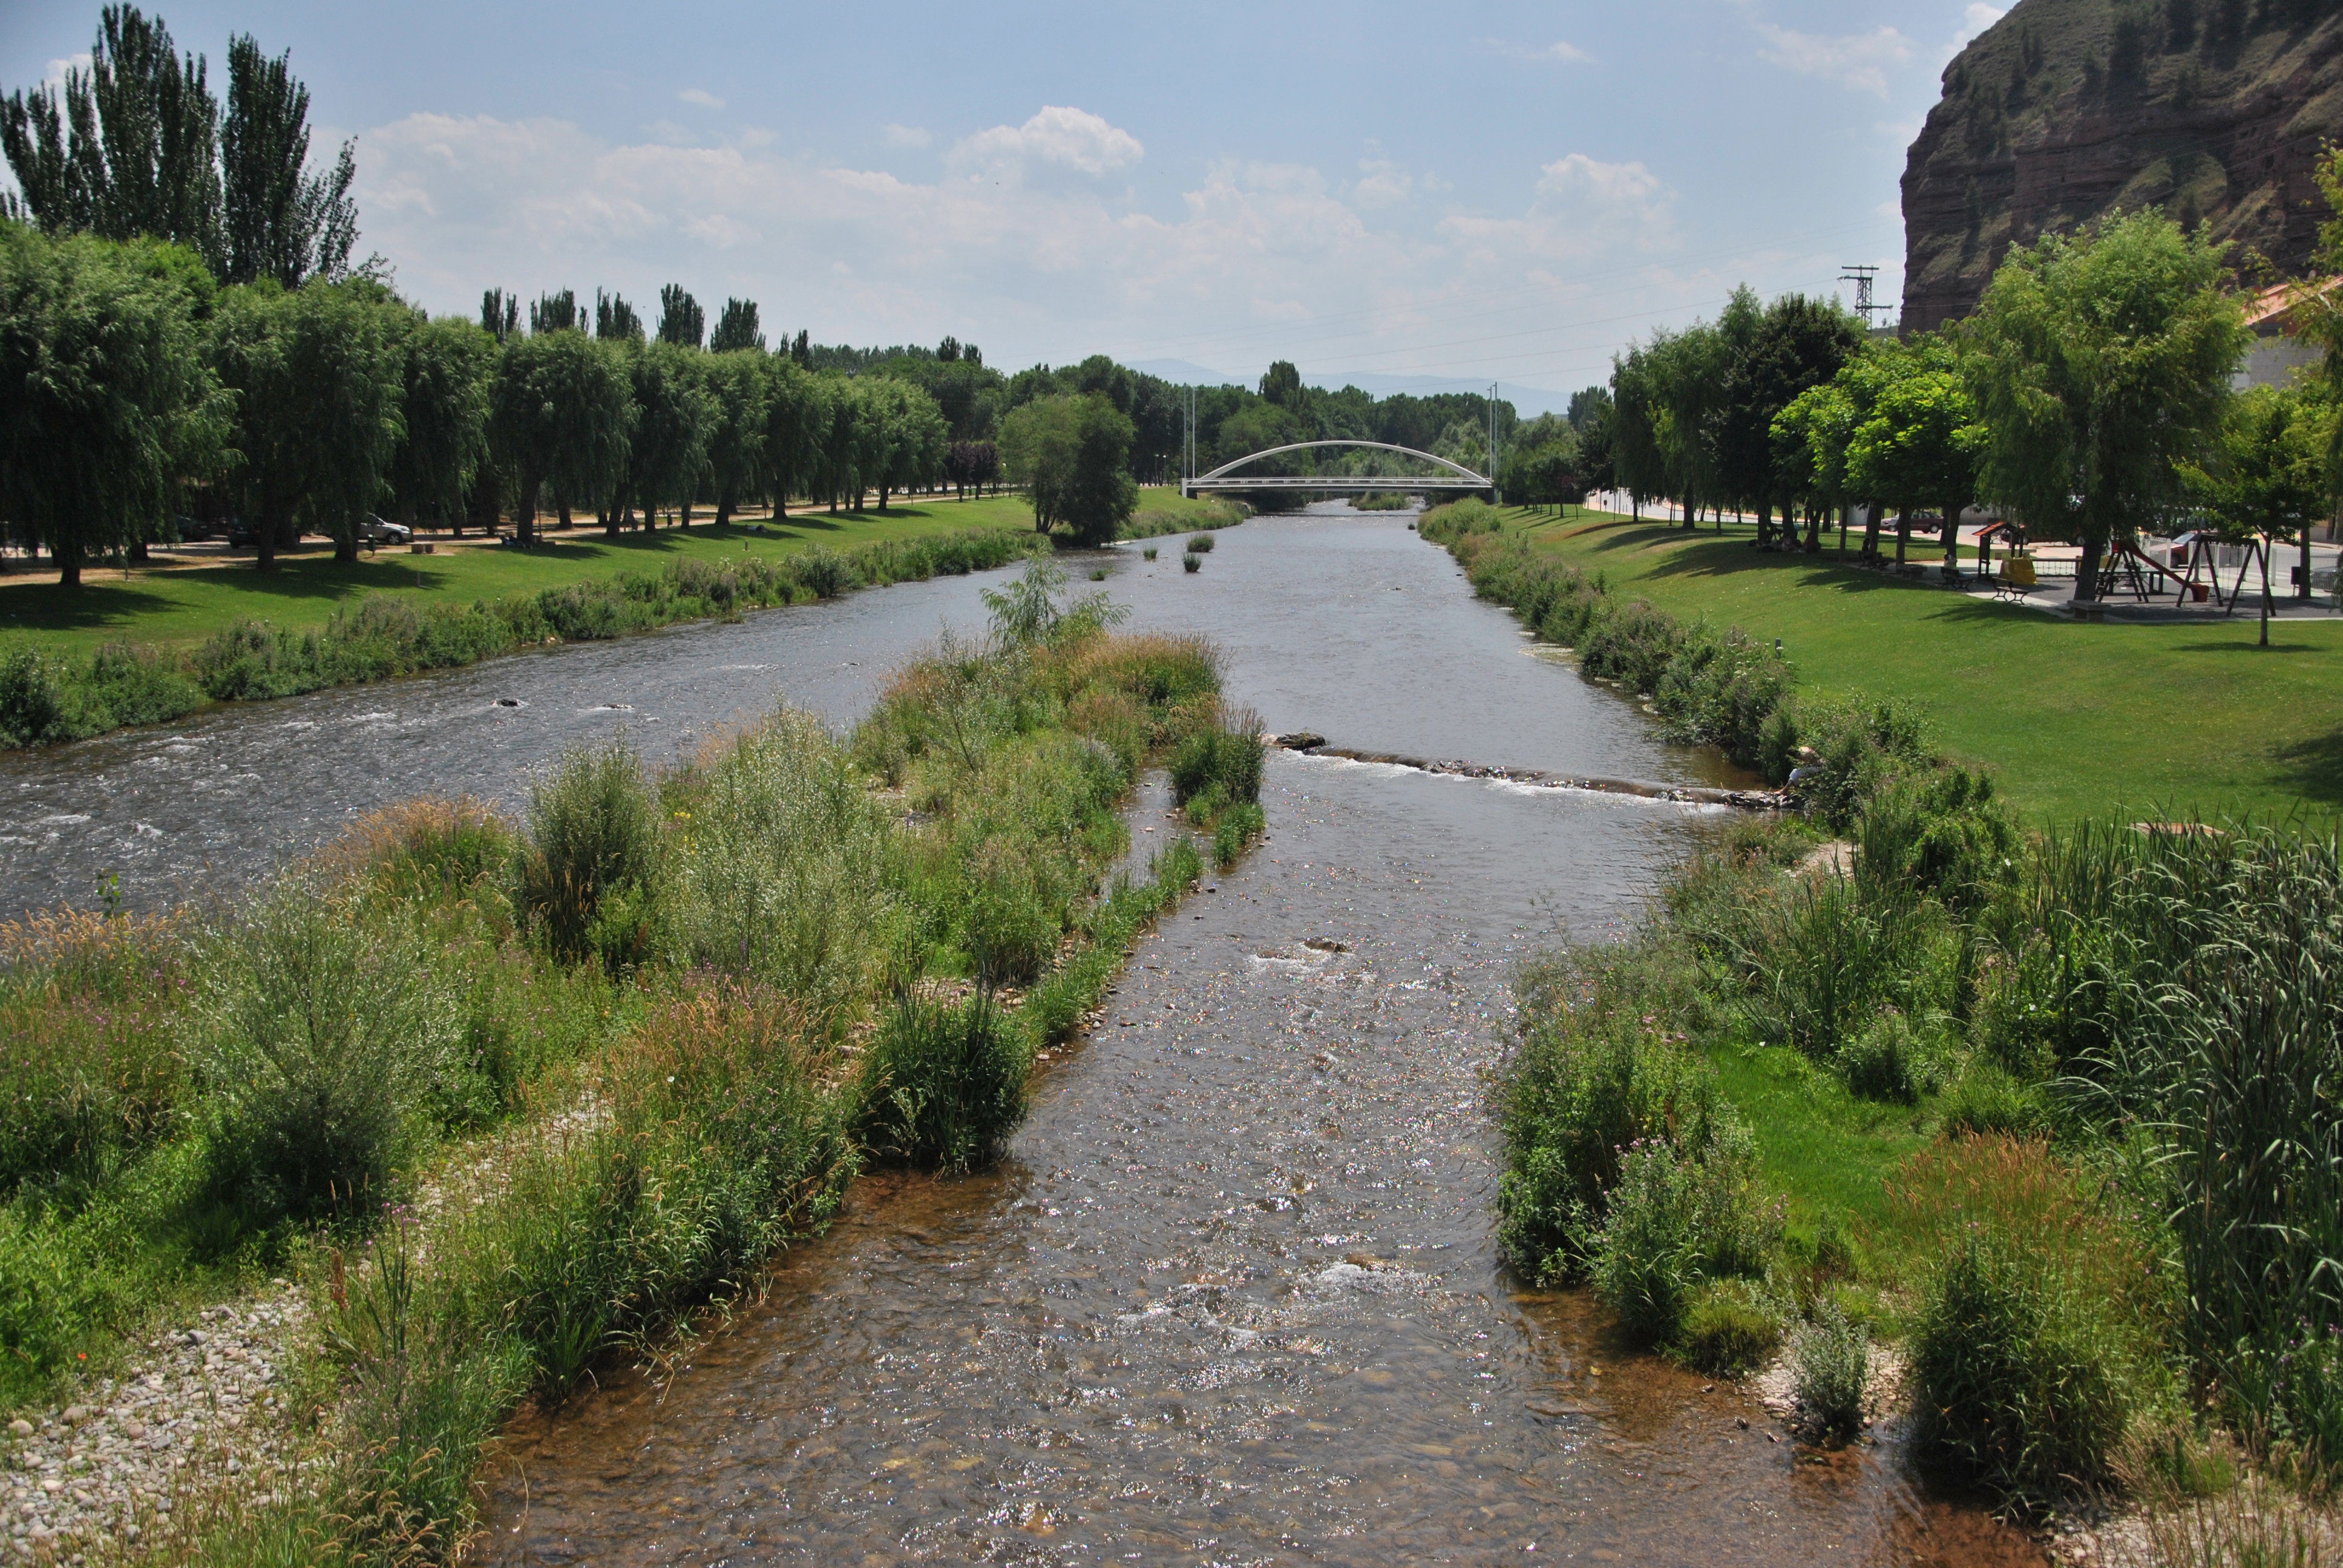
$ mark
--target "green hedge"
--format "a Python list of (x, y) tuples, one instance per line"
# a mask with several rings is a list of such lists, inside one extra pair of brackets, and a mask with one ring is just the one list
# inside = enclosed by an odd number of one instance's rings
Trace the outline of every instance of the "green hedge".
[(1021, 530), (973, 529), (927, 539), (873, 542), (844, 553), (819, 547), (779, 560), (676, 560), (656, 574), (631, 573), (460, 605), (370, 595), (336, 611), (325, 627), (297, 632), (251, 618), (236, 621), (186, 654), (107, 644), (84, 662), (21, 641), (0, 650), (0, 749), (59, 743), (130, 725), (170, 721), (209, 701), (258, 700), (464, 666), (544, 643), (611, 639), (689, 620), (734, 618), (744, 611), (829, 598), (860, 588), (996, 568), (1047, 548), (1046, 540)]

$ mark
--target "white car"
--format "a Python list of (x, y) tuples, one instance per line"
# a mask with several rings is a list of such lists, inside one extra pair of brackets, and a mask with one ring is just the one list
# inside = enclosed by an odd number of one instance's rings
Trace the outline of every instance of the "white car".
[(412, 540), (412, 530), (407, 526), (369, 514), (360, 523), (357, 531), (360, 541), (372, 546), (407, 544)]

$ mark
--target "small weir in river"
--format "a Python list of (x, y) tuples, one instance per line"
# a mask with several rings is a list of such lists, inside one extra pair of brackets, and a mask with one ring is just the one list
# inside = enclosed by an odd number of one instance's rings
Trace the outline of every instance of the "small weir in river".
[[(1753, 1398), (1619, 1345), (1584, 1294), (1521, 1290), (1493, 1250), (1495, 1144), (1483, 1078), (1511, 1030), (1506, 980), (1523, 955), (1619, 930), (1725, 806), (1276, 750), (1262, 791), (1268, 838), (1142, 942), (1100, 1024), (1041, 1069), (1031, 1116), (1002, 1166), (971, 1181), (865, 1178), (830, 1234), (793, 1251), (660, 1378), (624, 1372), (558, 1409), (524, 1415), (492, 1463), (486, 1557), (506, 1563), (1477, 1563), (1550, 1558), (1639, 1563), (2040, 1563), (2029, 1543), (1912, 1477), (1898, 1422), (1835, 1453), (1802, 1449)], [(890, 667), (945, 625), (981, 626), (980, 578), (900, 587), (831, 604), (497, 663), (440, 678), (270, 704), (0, 763), (8, 905), (86, 899), (96, 870), (116, 868), (142, 901), (234, 884), (326, 838), (354, 812), (425, 791), (513, 801), (563, 746), (622, 727), (656, 759), (785, 699), (850, 722)], [(1312, 730), (1363, 754), (1493, 760), (1549, 778), (1734, 788), (1712, 757), (1664, 745), (1635, 706), (1544, 658), (1396, 514), (1331, 508), (1227, 530), (1197, 575), (1126, 547), (1097, 557), (1133, 628), (1202, 632), (1222, 649), (1228, 695), (1277, 731)], [(1151, 800), (1138, 825), (1176, 831)]]

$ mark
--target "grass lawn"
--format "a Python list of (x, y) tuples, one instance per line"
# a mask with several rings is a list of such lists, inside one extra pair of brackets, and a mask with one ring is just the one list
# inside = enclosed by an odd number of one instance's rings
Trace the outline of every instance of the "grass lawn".
[[(105, 641), (127, 641), (154, 647), (193, 646), (241, 617), (297, 630), (325, 623), (336, 608), (367, 593), (465, 602), (632, 572), (657, 572), (679, 557), (786, 556), (820, 543), (841, 550), (876, 540), (954, 533), (971, 528), (1031, 528), (1032, 514), (1024, 497), (1010, 495), (960, 501), (944, 498), (857, 515), (793, 514), (759, 537), (755, 521), (719, 529), (707, 523), (608, 540), (590, 528), (530, 551), (447, 543), (429, 557), (387, 549), (345, 567), (322, 544), (279, 558), (274, 574), (258, 573), (248, 555), (230, 565), (149, 570), (87, 569), (79, 590), (61, 590), (51, 570), (0, 580), (0, 638), (25, 634), (44, 646), (84, 654)], [(1143, 490), (1143, 510), (1202, 510), (1207, 503), (1182, 500), (1174, 490)]]
[(2244, 611), (2227, 624), (2088, 625), (1835, 565), (1831, 549), (1817, 558), (1751, 550), (1754, 526), (1727, 524), (1722, 533), (1575, 515), (1564, 521), (1513, 508), (1504, 519), (1567, 561), (1606, 573), (1614, 590), (1688, 619), (1701, 618), (1782, 641), (1805, 690), (1910, 699), (1925, 706), (1936, 741), (1960, 760), (1992, 766), (2011, 800), (2036, 819), (2058, 822), (2088, 814), (2328, 813), (2343, 805), (2343, 622), (2272, 623), (2270, 648), (2257, 648), (2257, 619)]

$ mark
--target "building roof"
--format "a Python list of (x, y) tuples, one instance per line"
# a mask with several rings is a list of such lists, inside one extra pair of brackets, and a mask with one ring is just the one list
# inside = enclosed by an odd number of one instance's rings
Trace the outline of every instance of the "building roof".
[(2343, 284), (2343, 275), (2315, 282), (2298, 280), (2276, 284), (2256, 292), (2249, 299), (2245, 313), (2245, 325), (2258, 336), (2266, 337), (2296, 331), (2297, 324), (2287, 319), (2297, 307), (2312, 299), (2325, 300)]

